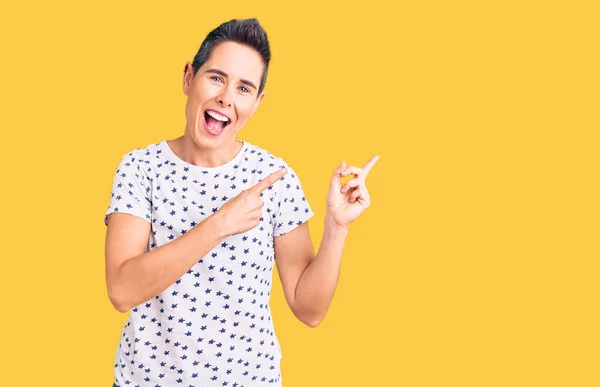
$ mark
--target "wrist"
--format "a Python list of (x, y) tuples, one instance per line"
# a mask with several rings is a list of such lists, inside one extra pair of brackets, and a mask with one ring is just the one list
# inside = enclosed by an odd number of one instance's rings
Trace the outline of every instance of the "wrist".
[(224, 211), (219, 210), (214, 213), (205, 219), (205, 221), (208, 221), (210, 230), (212, 230), (215, 236), (219, 239), (223, 239), (232, 234), (228, 231), (226, 217)]
[(328, 232), (347, 234), (348, 230), (348, 225), (346, 224), (341, 224), (337, 222), (331, 214), (327, 213), (326, 212), (325, 221), (325, 231)]

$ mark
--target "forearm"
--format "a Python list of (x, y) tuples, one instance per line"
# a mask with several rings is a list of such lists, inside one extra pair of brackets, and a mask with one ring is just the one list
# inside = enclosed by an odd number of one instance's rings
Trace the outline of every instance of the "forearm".
[(172, 285), (176, 280), (180, 278), (204, 256), (208, 253), (225, 238), (221, 225), (221, 219), (217, 214), (213, 214), (181, 236), (166, 244), (140, 255), (127, 260), (119, 267), (112, 291), (115, 299), (113, 302), (119, 311), (125, 312), (138, 305), (151, 299)]
[(341, 268), (341, 262), (343, 250), (348, 232), (348, 228), (338, 226), (326, 215), (324, 232), (319, 249), (315, 258), (302, 274), (297, 286), (295, 296), (295, 304), (298, 316), (309, 325), (314, 326), (318, 324), (324, 317), (332, 301), (338, 281)]

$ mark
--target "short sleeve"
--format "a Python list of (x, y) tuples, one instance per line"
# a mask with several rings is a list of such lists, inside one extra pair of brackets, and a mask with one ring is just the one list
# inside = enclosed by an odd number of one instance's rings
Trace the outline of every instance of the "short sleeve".
[(284, 165), (288, 171), (277, 183), (277, 200), (274, 218), (274, 227), (273, 236), (280, 236), (286, 234), (311, 218), (314, 214), (304, 192), (303, 187), (298, 176), (293, 168), (288, 165)]
[(112, 186), (112, 190), (109, 205), (104, 217), (104, 224), (108, 225), (108, 215), (114, 212), (118, 212), (130, 214), (144, 219), (151, 222), (151, 197), (150, 182), (140, 166), (140, 160), (138, 160), (134, 153), (129, 153), (123, 157), (115, 173)]

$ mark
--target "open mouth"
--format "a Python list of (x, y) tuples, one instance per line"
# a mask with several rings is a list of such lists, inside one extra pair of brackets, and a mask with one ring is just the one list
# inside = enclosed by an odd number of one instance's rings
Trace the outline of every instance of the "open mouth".
[(204, 113), (204, 117), (207, 128), (212, 134), (219, 134), (229, 125), (231, 121), (228, 117), (216, 112), (212, 110), (206, 110)]

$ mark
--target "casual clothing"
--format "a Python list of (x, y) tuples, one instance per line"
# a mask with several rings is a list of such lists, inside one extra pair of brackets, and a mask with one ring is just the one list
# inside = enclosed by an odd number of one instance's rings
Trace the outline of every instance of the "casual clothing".
[(165, 140), (125, 154), (115, 173), (109, 207), (105, 215), (105, 225), (110, 212), (127, 213), (144, 219), (151, 224), (147, 251), (166, 244), (182, 235), (216, 211), (227, 201), (284, 166), (289, 172), (261, 194), (264, 205), (260, 225), (244, 233), (229, 236), (207, 254), (171, 286), (155, 297), (133, 308), (123, 328), (115, 359), (115, 384), (122, 387), (129, 386), (244, 387), (281, 386), (280, 362), (282, 355), (274, 327), (269, 305), (274, 262), (274, 237), (284, 235), (313, 216), (313, 212), (306, 198), (298, 176), (287, 163), (267, 151), (247, 142), (232, 160), (221, 166), (209, 168), (192, 165), (177, 157)]

